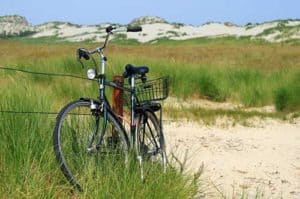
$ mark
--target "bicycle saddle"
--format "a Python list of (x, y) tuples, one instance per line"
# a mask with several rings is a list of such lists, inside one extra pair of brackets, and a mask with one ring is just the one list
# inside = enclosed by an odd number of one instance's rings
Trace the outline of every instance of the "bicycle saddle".
[(149, 68), (146, 66), (134, 66), (130, 64), (127, 64), (125, 67), (125, 72), (123, 73), (123, 77), (126, 78), (127, 78), (133, 75), (140, 75), (144, 76), (145, 74), (149, 72)]

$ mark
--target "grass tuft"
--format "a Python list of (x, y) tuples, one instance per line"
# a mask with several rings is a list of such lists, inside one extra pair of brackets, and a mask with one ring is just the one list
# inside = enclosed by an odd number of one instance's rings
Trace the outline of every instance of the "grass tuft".
[(208, 99), (214, 101), (224, 101), (225, 99), (225, 97), (221, 95), (220, 88), (221, 87), (217, 86), (216, 81), (214, 76), (210, 75), (207, 73), (202, 73), (199, 78), (198, 82), (197, 82), (199, 86), (200, 95), (203, 96)]
[(277, 110), (280, 111), (291, 112), (295, 112), (300, 110), (300, 72), (295, 72), (295, 73), (291, 75), (289, 79), (284, 82), (282, 82), (280, 86), (274, 90), (273, 100)]
[(287, 108), (288, 102), (290, 97), (289, 96), (288, 90), (286, 88), (282, 87), (280, 88), (278, 88), (275, 92), (274, 100), (275, 102), (275, 106), (278, 111), (282, 111)]

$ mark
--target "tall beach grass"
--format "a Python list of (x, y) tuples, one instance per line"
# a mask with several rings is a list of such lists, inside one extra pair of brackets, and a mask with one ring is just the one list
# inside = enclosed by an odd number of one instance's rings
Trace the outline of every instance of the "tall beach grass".
[[(130, 166), (124, 168), (124, 163), (107, 161), (102, 162), (99, 166), (96, 179), (90, 179), (86, 184), (86, 189), (82, 192), (76, 191), (66, 180), (60, 171), (59, 166), (55, 159), (52, 142), (52, 133), (55, 122), (55, 115), (31, 114), (16, 114), (0, 113), (0, 192), (1, 198), (191, 198), (198, 194), (198, 181), (188, 174), (182, 174), (178, 170), (170, 167), (165, 174), (159, 168), (152, 164), (146, 165), (146, 180), (144, 183), (140, 178), (140, 172), (138, 164), (136, 160), (132, 159)], [(78, 98), (83, 95), (92, 95), (94, 94), (90, 87), (92, 83), (84, 81), (82, 82), (71, 79), (36, 79), (30, 76), (26, 76), (22, 74), (14, 74), (10, 71), (6, 72), (1, 71), (0, 75), (2, 82), (0, 89), (0, 110), (31, 111), (38, 111), (57, 112), (65, 102)]]
[[(244, 39), (240, 40), (229, 38), (213, 40), (200, 39), (180, 42), (168, 42), (162, 41), (157, 44), (111, 45), (107, 51), (108, 59), (107, 71), (109, 77), (115, 74), (122, 74), (125, 64), (149, 65), (151, 76), (171, 75), (171, 95), (175, 97), (197, 99), (202, 98), (219, 102), (227, 101), (242, 104), (250, 107), (254, 106), (275, 105), (278, 111), (293, 112), (300, 110), (300, 82), (299, 78), (300, 70), (300, 46), (293, 44), (274, 44), (257, 42)], [(97, 198), (118, 197), (130, 198), (134, 197), (141, 198), (190, 198), (196, 196), (199, 187), (191, 175), (184, 175), (175, 169), (169, 169), (166, 174), (158, 172), (156, 168), (149, 167), (148, 173), (149, 179), (143, 184), (139, 179), (139, 172), (137, 166), (133, 164), (130, 170), (126, 170), (120, 165), (111, 166), (108, 162), (100, 174), (99, 180), (89, 182), (90, 189), (82, 193), (76, 192), (64, 179), (54, 158), (51, 139), (56, 115), (14, 114), (0, 113), (0, 195), (4, 198)], [(97, 97), (97, 85), (90, 81), (77, 79), (39, 76), (12, 71), (6, 71), (0, 70), (0, 110), (33, 111), (43, 111), (56, 112), (66, 103), (84, 96)], [(94, 48), (96, 44), (78, 43), (35, 43), (31, 41), (0, 40), (0, 66), (6, 66), (36, 71), (73, 74), (85, 77), (86, 68), (82, 69), (75, 59), (75, 52), (78, 47)], [(218, 111), (212, 112), (191, 109), (187, 111), (194, 117), (200, 117), (199, 112), (210, 115), (221, 114)], [(239, 117), (244, 117), (240, 112), (232, 112)], [(169, 112), (177, 112), (170, 109)]]

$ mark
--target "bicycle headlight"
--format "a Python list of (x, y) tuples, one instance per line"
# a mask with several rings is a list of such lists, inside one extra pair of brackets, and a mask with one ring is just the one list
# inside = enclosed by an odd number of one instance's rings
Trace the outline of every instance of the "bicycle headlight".
[(96, 70), (94, 69), (88, 69), (87, 74), (88, 79), (92, 80), (93, 79), (96, 77)]

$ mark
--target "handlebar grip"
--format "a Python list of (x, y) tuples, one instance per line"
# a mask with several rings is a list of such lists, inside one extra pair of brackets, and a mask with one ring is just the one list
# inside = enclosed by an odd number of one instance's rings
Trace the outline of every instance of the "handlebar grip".
[(127, 28), (127, 32), (141, 32), (142, 31), (142, 27), (140, 26), (128, 26)]
[(108, 26), (106, 29), (106, 33), (111, 33), (113, 29), (114, 31), (115, 27), (111, 26)]
[(79, 59), (83, 58), (82, 57), (86, 60), (89, 60), (90, 58), (88, 50), (84, 48), (79, 48), (77, 51), (78, 60)]

